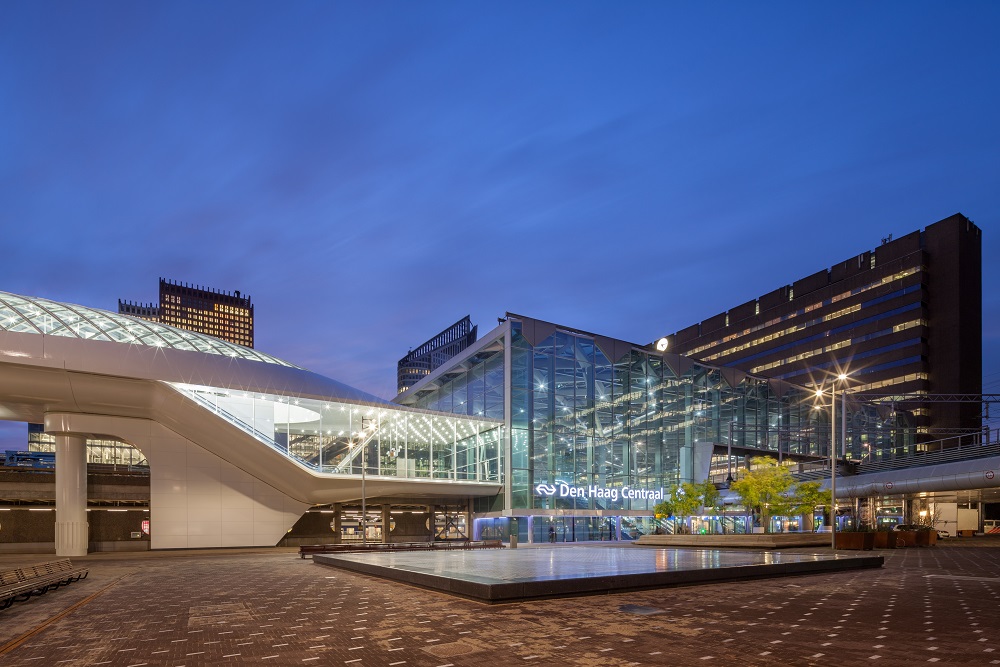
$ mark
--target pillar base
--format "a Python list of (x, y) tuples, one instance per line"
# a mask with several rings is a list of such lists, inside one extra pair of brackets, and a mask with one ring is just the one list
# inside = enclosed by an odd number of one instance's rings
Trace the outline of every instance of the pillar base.
[(88, 552), (89, 522), (57, 522), (55, 526), (55, 533), (56, 555), (63, 557), (73, 557), (86, 556)]

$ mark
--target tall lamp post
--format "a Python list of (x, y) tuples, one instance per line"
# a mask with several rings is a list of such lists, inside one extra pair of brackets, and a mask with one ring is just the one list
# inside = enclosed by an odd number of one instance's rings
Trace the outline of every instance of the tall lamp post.
[[(831, 469), (831, 504), (830, 509), (831, 531), (831, 548), (836, 550), (836, 475), (837, 471), (836, 464), (837, 445), (836, 430), (836, 381), (846, 381), (848, 376), (841, 372), (831, 384), (831, 440), (830, 447)], [(822, 396), (823, 392), (822, 389), (816, 391), (817, 396)], [(844, 410), (846, 419), (846, 397), (845, 399)]]
[(362, 417), (361, 429), (359, 439), (359, 444), (362, 448), (361, 453), (361, 470), (362, 484), (361, 488), (362, 494), (362, 512), (361, 519), (362, 541), (363, 545), (367, 545), (367, 521), (366, 484), (365, 486), (366, 478), (367, 444), (365, 434), (365, 423), (366, 419)]

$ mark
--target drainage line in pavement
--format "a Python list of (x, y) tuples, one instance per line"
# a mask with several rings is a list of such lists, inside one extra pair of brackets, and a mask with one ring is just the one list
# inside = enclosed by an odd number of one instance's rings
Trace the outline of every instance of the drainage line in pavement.
[(87, 597), (79, 601), (41, 624), (32, 630), (10, 641), (6, 644), (0, 647), (0, 656), (1, 656), (13, 650), (60, 619), (102, 594), (125, 578), (132, 575), (130, 573), (120, 577), (103, 588)]

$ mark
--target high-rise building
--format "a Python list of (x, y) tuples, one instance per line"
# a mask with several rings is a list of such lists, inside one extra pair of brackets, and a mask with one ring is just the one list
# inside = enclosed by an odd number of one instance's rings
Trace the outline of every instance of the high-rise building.
[(144, 304), (118, 300), (118, 313), (166, 324), (191, 331), (210, 335), (246, 347), (254, 348), (254, 309), (249, 296), (244, 296), (238, 291), (231, 293), (172, 281), (161, 278), (159, 282), (159, 303)]
[[(844, 386), (850, 393), (916, 395), (933, 394), (976, 395), (982, 392), (982, 279), (981, 230), (962, 214), (956, 214), (898, 239), (886, 238), (875, 248), (666, 336), (659, 344), (670, 351), (706, 362), (807, 386), (827, 385), (832, 377), (844, 372), (849, 376)], [(908, 402), (904, 405), (914, 413), (923, 440), (932, 441), (981, 429), (980, 402), (956, 400), (952, 402)]]
[(477, 326), (472, 325), (470, 315), (462, 319), (414, 349), (398, 362), (397, 369), (398, 392), (401, 393), (425, 377), (438, 367), (477, 341)]

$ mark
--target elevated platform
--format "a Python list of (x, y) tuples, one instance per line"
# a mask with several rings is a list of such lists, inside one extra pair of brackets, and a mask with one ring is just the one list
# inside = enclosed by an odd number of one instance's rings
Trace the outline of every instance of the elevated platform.
[(314, 563), (335, 567), (442, 592), (486, 603), (513, 602), (538, 598), (617, 593), (633, 590), (718, 582), (723, 581), (882, 567), (884, 560), (881, 556), (710, 549), (638, 549), (631, 547), (586, 547), (582, 546), (502, 550), (496, 551), (427, 553), (421, 552), (315, 555)]

